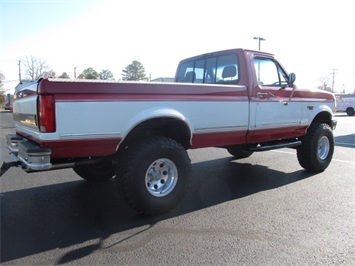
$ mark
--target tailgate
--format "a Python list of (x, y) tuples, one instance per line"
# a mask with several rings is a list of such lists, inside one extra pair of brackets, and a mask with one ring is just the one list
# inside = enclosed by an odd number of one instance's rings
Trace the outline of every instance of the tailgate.
[(13, 105), (13, 116), (15, 123), (17, 131), (26, 133), (33, 132), (38, 132), (37, 103), (37, 97), (38, 99), (37, 91), (38, 81), (33, 82), (28, 84), (24, 86), (20, 86), (15, 92), (15, 99)]

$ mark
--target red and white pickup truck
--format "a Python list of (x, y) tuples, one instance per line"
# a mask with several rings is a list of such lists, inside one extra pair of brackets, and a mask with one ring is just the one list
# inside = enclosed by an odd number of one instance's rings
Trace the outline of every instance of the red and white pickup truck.
[(16, 133), (7, 135), (7, 144), (14, 161), (2, 163), (1, 176), (12, 166), (17, 166), (28, 172), (73, 168), (78, 175), (89, 181), (102, 181), (114, 177), (119, 181), (122, 191), (130, 206), (140, 213), (152, 215), (166, 212), (180, 203), (188, 187), (190, 172), (190, 161), (186, 150), (207, 147), (226, 148), (236, 159), (248, 157), (254, 152), (288, 147), (297, 149), (297, 157), (301, 166), (310, 171), (323, 171), (330, 165), (334, 149), (334, 140), (332, 132), (336, 125), (333, 115), (335, 108), (335, 98), (333, 94), (318, 90), (305, 90), (294, 86), (295, 74), (288, 74), (272, 54), (242, 49), (233, 49), (201, 55), (181, 61), (176, 72), (175, 83), (107, 82), (102, 81), (41, 79), (17, 91), (13, 105), (13, 115), (16, 125)]

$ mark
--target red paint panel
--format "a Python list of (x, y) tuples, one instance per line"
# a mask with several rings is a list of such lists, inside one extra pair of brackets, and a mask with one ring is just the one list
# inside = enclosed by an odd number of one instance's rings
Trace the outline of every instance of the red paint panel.
[[(238, 144), (245, 144), (247, 137), (249, 143), (257, 143), (280, 139), (285, 139), (294, 137), (303, 136), (307, 127), (303, 126), (304, 127), (293, 127), (281, 128), (258, 130), (251, 132), (251, 135), (247, 136), (247, 131), (218, 132), (194, 134), (192, 138), (192, 148), (217, 147)], [(121, 142), (121, 138), (114, 138), (112, 139), (101, 139), (79, 140), (42, 141), (31, 139), (34, 141), (39, 142), (40, 146), (44, 148), (50, 148), (52, 152), (51, 158), (66, 158), (77, 157), (100, 156), (111, 155), (115, 153), (117, 145)]]
[[(282, 139), (286, 139), (295, 137), (299, 137), (305, 135), (306, 130), (308, 126), (289, 127), (281, 128), (266, 129), (251, 131), (247, 134), (247, 131), (227, 132), (208, 133), (202, 134), (194, 134), (192, 140), (192, 148), (196, 148), (224, 146), (237, 144), (254, 143), (258, 143), (275, 140)], [(248, 140), (246, 143), (246, 139)]]
[(49, 141), (41, 141), (40, 146), (44, 148), (48, 148), (52, 149), (52, 153), (51, 158), (64, 158), (79, 157), (98, 156), (102, 156), (114, 154), (116, 152), (116, 148), (121, 139), (117, 138), (118, 139), (102, 139), (80, 140), (71, 140)]
[(74, 95), (56, 95), (56, 101), (61, 102), (74, 102), (72, 101), (81, 102), (102, 102), (125, 101), (186, 101), (230, 101), (239, 102), (248, 101), (248, 96), (239, 96), (233, 95), (229, 96), (223, 95), (207, 95), (203, 96), (199, 95), (142, 95), (144, 94), (138, 95), (109, 95), (105, 94), (101, 95), (79, 94)]
[(248, 96), (246, 87), (242, 86), (210, 85), (205, 84), (201, 85), (170, 83), (171, 84), (157, 83), (120, 82), (101, 82), (57, 81), (52, 81), (45, 79), (40, 81), (38, 89), (38, 94), (55, 94), (57, 99), (63, 99), (61, 100), (86, 98), (89, 100), (97, 98), (104, 99), (135, 99), (139, 98), (144, 99), (174, 99), (179, 98), (183, 99), (195, 96), (204, 97), (202, 96), (225, 97), (235, 96), (233, 97)]
[(192, 138), (192, 148), (214, 147), (231, 145), (236, 144), (244, 144), (246, 140), (246, 137), (247, 131), (235, 131), (231, 132), (223, 132), (194, 134)]
[(262, 129), (253, 131), (252, 130), (248, 136), (248, 143), (258, 143), (268, 141), (297, 137), (305, 135), (306, 130), (307, 126), (297, 126), (293, 127), (276, 128), (268, 129)]
[[(258, 87), (254, 89), (255, 93), (250, 98), (250, 102), (257, 102), (270, 101), (274, 102), (281, 101), (289, 101), (290, 95), (292, 94), (292, 90), (289, 89), (281, 90), (277, 87), (272, 89), (272, 88), (265, 89), (265, 86), (262, 90)], [(333, 102), (334, 98), (333, 94), (325, 91), (319, 90), (295, 89), (292, 96), (291, 101), (296, 102), (314, 101), (323, 102)], [(262, 98), (257, 97), (257, 93), (268, 93)]]

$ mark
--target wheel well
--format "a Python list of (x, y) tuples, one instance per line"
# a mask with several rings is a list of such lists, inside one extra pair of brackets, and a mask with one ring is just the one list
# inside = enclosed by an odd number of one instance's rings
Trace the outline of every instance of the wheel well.
[(134, 127), (129, 133), (124, 140), (120, 147), (125, 147), (131, 142), (145, 137), (154, 136), (163, 136), (171, 138), (175, 140), (181, 144), (186, 149), (190, 148), (190, 139), (191, 135), (190, 130), (188, 126), (184, 121), (174, 118), (154, 118), (156, 119), (151, 119), (143, 122)]
[(322, 112), (318, 114), (317, 115), (314, 119), (312, 123), (316, 122), (325, 123), (332, 127), (331, 114), (330, 114), (327, 112)]

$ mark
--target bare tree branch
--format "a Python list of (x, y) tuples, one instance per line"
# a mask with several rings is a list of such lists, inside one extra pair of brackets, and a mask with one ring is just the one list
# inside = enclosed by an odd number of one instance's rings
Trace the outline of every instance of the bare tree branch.
[(22, 62), (26, 69), (25, 71), (26, 75), (28, 75), (31, 80), (36, 80), (44, 76), (47, 71), (48, 73), (49, 67), (46, 61), (35, 57), (32, 54), (30, 57), (26, 56), (26, 57)]

